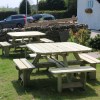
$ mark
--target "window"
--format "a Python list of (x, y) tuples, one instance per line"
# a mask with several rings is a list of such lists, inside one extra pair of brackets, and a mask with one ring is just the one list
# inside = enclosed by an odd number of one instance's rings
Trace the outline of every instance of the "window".
[(9, 17), (5, 19), (8, 21), (12, 20), (11, 19), (11, 16), (10, 15)]
[(88, 0), (88, 8), (93, 8), (93, 4), (94, 4), (93, 0)]
[(25, 18), (23, 16), (12, 16), (12, 19), (14, 19)]

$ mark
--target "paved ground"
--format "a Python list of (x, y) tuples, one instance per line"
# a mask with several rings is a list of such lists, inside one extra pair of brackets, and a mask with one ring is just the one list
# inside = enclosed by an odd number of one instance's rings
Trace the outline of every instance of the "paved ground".
[(93, 38), (98, 34), (100, 34), (100, 31), (92, 30), (91, 31), (91, 38)]

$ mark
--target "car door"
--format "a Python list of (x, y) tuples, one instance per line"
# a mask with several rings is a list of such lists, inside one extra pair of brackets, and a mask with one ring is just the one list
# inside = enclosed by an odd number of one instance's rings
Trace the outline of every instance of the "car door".
[(9, 16), (9, 17), (5, 19), (4, 26), (6, 28), (12, 28), (12, 16)]

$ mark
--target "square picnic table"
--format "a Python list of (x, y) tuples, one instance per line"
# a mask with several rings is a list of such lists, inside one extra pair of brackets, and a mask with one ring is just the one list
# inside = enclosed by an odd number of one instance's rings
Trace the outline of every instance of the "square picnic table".
[[(58, 65), (58, 67), (62, 67), (61, 66), (68, 68), (69, 67), (67, 57), (69, 53), (73, 53), (76, 59), (78, 60), (80, 59), (78, 53), (81, 52), (90, 52), (92, 49), (88, 47), (75, 43), (71, 42), (57, 42), (53, 43), (36, 43), (32, 44), (32, 43), (26, 45), (27, 47), (28, 48), (37, 54), (33, 61), (33, 65), (35, 65), (39, 63), (39, 60), (42, 55), (46, 56), (47, 59), (48, 57), (48, 55), (50, 59)], [(58, 75), (58, 91), (61, 92), (62, 90), (63, 85), (62, 84), (62, 75), (63, 72), (67, 72), (66, 70), (62, 71), (62, 73), (60, 71), (60, 74), (58, 73), (59, 71), (54, 72), (56, 71), (55, 70), (50, 72), (55, 73), (57, 73)], [(57, 56), (59, 55), (62, 56), (63, 60), (63, 63), (60, 62), (58, 58), (57, 60)], [(51, 59), (52, 57), (51, 57), (53, 54), (56, 59), (53, 60), (53, 59)], [(70, 84), (70, 78), (68, 78), (69, 82), (69, 86)], [(90, 66), (88, 71), (89, 71), (91, 70)], [(74, 84), (75, 88), (77, 86), (74, 82), (75, 86)], [(86, 78), (85, 76), (85, 80), (86, 82)], [(78, 82), (79, 88), (80, 86)], [(84, 70), (85, 69), (81, 70), (84, 71)], [(80, 68), (79, 71), (80, 73)], [(72, 69), (71, 71), (73, 72)], [(85, 70), (86, 71), (87, 73), (87, 70)], [(71, 86), (73, 86), (72, 84)], [(49, 60), (48, 61), (49, 63)], [(68, 89), (68, 86), (67, 87)], [(70, 89), (70, 86), (69, 87)]]
[(16, 45), (16, 39), (22, 39), (23, 43), (24, 41), (25, 40), (23, 39), (28, 38), (28, 43), (32, 42), (31, 41), (31, 38), (35, 37), (38, 41), (42, 35), (43, 36), (46, 34), (38, 31), (26, 31), (24, 32), (11, 32), (7, 33), (11, 38), (12, 36), (12, 42), (10, 42), (14, 45)]
[(54, 54), (55, 55), (61, 55), (63, 58), (64, 63), (66, 66), (67, 67), (68, 66), (67, 59), (66, 57), (68, 53), (73, 53), (78, 60), (78, 53), (81, 52), (88, 52), (92, 50), (91, 48), (75, 43), (71, 42), (56, 42), (54, 43), (36, 43), (32, 44), (32, 43), (26, 45), (29, 49), (36, 53), (37, 55), (33, 62), (33, 63), (37, 63), (38, 59), (39, 61), (39, 56), (44, 55), (45, 55), (45, 56)]

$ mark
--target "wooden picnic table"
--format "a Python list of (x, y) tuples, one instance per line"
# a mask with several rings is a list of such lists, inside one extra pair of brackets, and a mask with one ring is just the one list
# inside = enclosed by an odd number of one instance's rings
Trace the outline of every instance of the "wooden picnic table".
[(10, 42), (14, 45), (16, 45), (16, 40), (18, 39), (22, 39), (23, 42), (25, 38), (28, 38), (28, 43), (30, 43), (32, 38), (35, 37), (38, 41), (40, 38), (40, 37), (45, 35), (46, 34), (38, 31), (26, 31), (24, 32), (11, 32), (7, 33), (11, 38), (12, 36), (12, 42)]
[[(50, 60), (49, 58), (48, 61), (48, 62), (50, 61), (55, 62), (58, 67), (67, 67), (67, 68), (69, 67), (67, 57), (69, 53), (73, 53), (76, 59), (79, 60), (79, 56), (78, 53), (81, 52), (90, 52), (92, 49), (88, 47), (75, 43), (71, 42), (57, 42), (53, 43), (36, 43), (32, 44), (32, 43), (26, 45), (28, 49), (29, 48), (31, 50), (36, 53), (36, 56), (33, 61), (33, 65), (37, 66), (37, 65), (39, 62), (40, 57), (44, 55), (47, 59), (49, 55)], [(59, 71), (57, 71), (58, 77), (58, 91), (61, 92), (63, 85), (62, 84), (62, 72), (66, 73), (70, 71), (63, 70), (65, 71), (60, 71), (60, 73), (58, 74)], [(92, 70), (90, 71), (92, 71), (96, 69), (91, 70), (91, 67), (88, 67), (87, 66), (85, 70), (80, 68), (79, 70), (81, 69), (82, 72), (86, 71), (85, 72)], [(63, 62), (63, 63), (59, 61), (58, 57), (57, 57), (58, 55), (62, 56)], [(79, 82), (77, 85), (74, 83), (76, 85), (74, 85), (69, 86), (69, 88), (72, 86), (72, 87), (76, 87), (80, 86), (79, 87), (83, 85), (79, 85)], [(53, 70), (55, 71), (51, 70), (52, 73), (56, 73), (55, 70)], [(73, 69), (69, 72), (71, 73), (74, 72)], [(86, 77), (83, 79), (85, 79), (84, 84), (86, 83), (85, 80), (86, 82)], [(52, 59), (52, 55), (54, 55), (54, 59)], [(70, 78), (68, 78), (69, 82), (70, 85)], [(88, 68), (88, 70), (86, 69)], [(76, 72), (78, 72), (77, 70)], [(68, 88), (68, 86), (66, 87)]]

